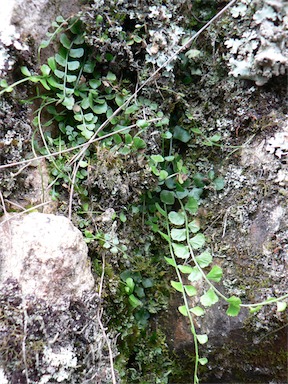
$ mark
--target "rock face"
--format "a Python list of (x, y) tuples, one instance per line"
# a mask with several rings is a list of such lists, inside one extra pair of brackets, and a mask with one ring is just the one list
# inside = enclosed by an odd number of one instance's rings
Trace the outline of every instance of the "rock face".
[[(28, 54), (29, 47), (24, 41), (31, 38), (34, 43), (36, 51), (40, 42), (45, 36), (52, 22), (57, 16), (61, 15), (65, 18), (78, 13), (83, 3), (79, 0), (64, 1), (58, 0), (48, 1), (50, 0), (12, 0), (1, 5), (0, 26), (0, 69), (5, 71), (12, 68), (15, 62), (15, 58), (11, 54), (11, 48), (19, 53), (24, 51)], [(31, 50), (29, 53), (31, 57)]]
[(90, 263), (87, 257), (88, 249), (80, 231), (74, 227), (68, 219), (62, 216), (37, 213), (32, 213), (25, 216), (13, 218), (3, 223), (0, 228), (0, 284), (10, 278), (19, 281), (24, 296), (32, 295), (45, 300), (51, 304), (61, 305), (81, 297), (84, 291), (89, 291), (93, 288), (94, 280), (91, 272)]
[(99, 299), (97, 294), (91, 292), (84, 295), (79, 300), (71, 301), (64, 307), (52, 305), (45, 301), (31, 296), (26, 300), (17, 281), (9, 279), (0, 290), (0, 348), (1, 352), (0, 369), (0, 384), (27, 383), (33, 384), (60, 383), (83, 383), (92, 384), (96, 383), (107, 384), (112, 382), (112, 372), (108, 355), (104, 350), (106, 346), (99, 320)]
[(253, 80), (258, 85), (263, 85), (274, 76), (284, 75), (287, 71), (288, 63), (287, 49), (285, 42), (287, 39), (287, 19), (288, 5), (286, 0), (267, 0), (263, 1), (255, 0), (249, 3), (244, 0), (238, 2), (231, 10), (232, 18), (238, 19), (233, 28), (235, 35), (227, 40), (225, 44), (230, 51), (227, 56), (229, 57), (229, 65), (231, 69), (231, 74), (236, 77)]
[[(11, 23), (15, 26), (17, 31), (21, 34), (33, 36), (33, 37), (39, 44), (39, 39), (42, 39), (50, 26), (52, 21), (58, 16), (61, 15), (65, 18), (77, 13), (80, 8), (81, 0), (73, 0), (69, 1), (53, 0), (52, 2), (48, 0), (15, 0), (14, 10), (13, 8)], [(44, 13), (46, 17), (43, 17)]]
[[(28, 383), (32, 384), (59, 383), (85, 383), (89, 384), (117, 382), (107, 352), (107, 344), (110, 338), (102, 328), (100, 317), (100, 298), (93, 289), (94, 281), (87, 253), (87, 247), (81, 234), (66, 217), (37, 213), (22, 216), (16, 215), (2, 218), (0, 225), (0, 384)], [(3, 4), (1, 17), (0, 36), (0, 70), (2, 77), (6, 77), (10, 70), (18, 69), (17, 56), (26, 56), (30, 64), (52, 21), (58, 16), (68, 17), (78, 12), (83, 4), (81, 0), (64, 1), (58, 0), (12, 0), (7, 4)], [(0, 127), (1, 164), (22, 160), (23, 153), (29, 152), (32, 128), (29, 123), (29, 110), (11, 99), (1, 100), (0, 107), (1, 122)], [(0, 181), (4, 198), (10, 198), (10, 202), (25, 206), (42, 203), (43, 186), (49, 183), (45, 173), (45, 180), (39, 176), (38, 164), (29, 167), (26, 175), (14, 175), (9, 171), (1, 170)], [(29, 46), (24, 42), (30, 40)], [(2, 213), (4, 208), (0, 203)], [(115, 348), (111, 347), (114, 355)], [(6, 205), (7, 211), (11, 207)], [(41, 193), (35, 193), (39, 189)]]
[[(215, 72), (194, 83), (190, 90), (189, 113), (208, 132), (221, 134), (226, 143), (218, 153), (211, 147), (202, 153), (226, 180), (225, 190), (203, 201), (206, 212), (214, 212), (205, 223), (205, 214), (200, 218), (207, 236), (211, 241), (215, 263), (223, 268), (225, 278), (218, 288), (227, 295), (240, 296), (243, 302), (261, 302), (271, 296), (281, 296), (287, 292), (288, 219), (287, 200), (288, 191), (287, 150), (287, 89), (284, 76), (287, 70), (287, 50), (285, 44), (287, 37), (287, 1), (254, 1), (255, 13), (244, 19), (247, 9), (254, 9), (243, 0), (232, 11), (233, 22), (224, 36), (229, 36), (224, 53), (233, 77), (255, 81), (258, 86), (267, 85), (261, 89), (248, 82), (240, 82), (227, 76), (221, 77)], [(87, 256), (87, 248), (79, 232), (64, 217), (38, 214), (30, 214), (21, 218), (15, 217), (0, 224), (0, 368), (0, 383), (111, 383), (112, 373), (107, 354), (102, 352), (105, 346), (99, 318), (99, 297), (92, 291), (93, 281)], [(196, 330), (209, 336), (209, 343), (201, 349), (201, 354), (210, 360), (202, 377), (206, 383), (283, 383), (286, 377), (287, 315), (278, 312), (275, 304), (249, 316), (244, 309), (236, 319), (225, 316), (227, 305), (221, 302), (207, 310), (206, 316), (195, 319)], [(33, 56), (24, 42), (31, 37), (36, 46), (43, 39), (52, 20), (60, 13), (65, 17), (79, 10), (80, 0), (15, 0), (14, 10), (10, 7), (9, 15), (18, 35), (10, 42), (2, 42), (6, 67), (0, 67), (5, 72), (16, 62), (9, 51), (12, 46), (29, 59)], [(4, 100), (0, 106), (0, 157), (3, 164), (22, 159), (32, 133), (25, 110)], [(171, 348), (176, 351), (186, 366), (181, 379), (170, 381), (178, 384), (192, 382), (194, 349), (191, 333), (185, 319), (175, 314), (182, 302), (174, 301), (169, 310), (169, 319), (164, 323)], [(174, 35), (171, 44), (180, 42), (184, 29), (172, 26), (170, 14), (149, 5), (147, 18), (156, 25), (157, 33), (151, 34), (151, 45), (147, 47), (148, 61), (157, 66), (161, 65), (161, 48), (166, 56), (170, 54), (170, 40), (166, 39), (163, 27), (166, 23), (167, 36)], [(9, 197), (19, 183), (8, 170), (1, 184), (4, 197)], [(207, 67), (210, 72), (217, 62), (222, 67), (221, 48)], [(173, 20), (178, 22), (176, 10), (184, 1), (174, 1)], [(202, 160), (196, 165), (206, 174), (206, 166)], [(133, 18), (144, 10), (139, 8), (129, 14)], [(95, 0), (94, 7), (101, 9), (104, 2)], [(31, 191), (31, 183), (27, 181), (26, 189)], [(276, 76), (275, 84), (267, 82)], [(93, 26), (95, 19), (92, 13), (91, 22)], [(193, 75), (199, 75), (195, 66)], [(165, 44), (157, 44), (162, 38)], [(166, 70), (172, 74), (172, 66)], [(240, 151), (230, 151), (237, 147)]]
[(103, 383), (111, 381), (111, 370), (107, 357), (101, 357), (104, 344), (103, 333), (99, 324), (99, 297), (93, 290), (94, 281), (87, 255), (87, 247), (79, 230), (75, 228), (66, 217), (37, 213), (32, 213), (25, 216), (9, 217), (2, 221), (0, 228), (0, 346), (1, 353), (0, 368), (1, 383), (50, 383), (61, 382), (78, 383), (82, 382), (93, 383), (100, 377), (105, 377)]
[[(252, 303), (260, 303), (271, 297), (280, 297), (287, 294), (288, 227), (287, 194), (287, 142), (285, 138), (287, 134), (287, 108), (286, 83), (280, 81), (272, 86), (262, 89), (254, 89), (247, 108), (244, 104), (251, 90), (240, 82), (229, 102), (219, 103), (219, 114), (226, 123), (233, 117), (231, 124), (237, 131), (231, 131), (230, 140), (240, 146), (235, 156), (218, 153), (220, 174), (225, 175), (225, 189), (220, 193), (205, 199), (203, 204), (209, 215), (209, 219), (203, 214), (200, 218), (206, 230), (205, 235), (210, 239), (215, 263), (223, 269), (223, 282), (215, 285), (227, 297), (235, 296), (241, 298), (243, 304)], [(287, 381), (287, 312), (277, 312), (277, 307), (275, 303), (265, 307), (253, 314), (243, 308), (237, 317), (228, 317), (225, 313), (228, 304), (220, 302), (206, 309), (205, 316), (196, 318), (195, 325), (198, 332), (208, 334), (209, 342), (200, 350), (209, 360), (200, 377), (206, 383), (283, 383)], [(170, 340), (170, 346), (176, 350), (182, 361), (186, 361), (187, 378), (193, 376), (188, 357), (193, 359), (194, 347), (189, 326), (183, 318), (176, 316), (174, 320), (169, 319), (165, 322)], [(266, 111), (265, 115), (249, 120), (247, 112), (248, 107), (255, 114), (261, 111)], [(171, 312), (177, 313), (177, 308), (182, 302), (171, 302)], [(196, 298), (191, 298), (191, 306), (200, 305)], [(218, 126), (218, 132), (224, 135), (228, 131)], [(216, 85), (212, 93), (217, 94), (220, 85)], [(183, 380), (176, 383), (188, 383), (183, 373)], [(237, 94), (242, 91), (242, 104)], [(247, 135), (251, 137), (253, 132), (252, 140), (247, 143)], [(206, 87), (205, 91), (209, 98), (209, 91)], [(238, 119), (241, 123), (237, 132)], [(199, 103), (198, 109), (205, 107)]]

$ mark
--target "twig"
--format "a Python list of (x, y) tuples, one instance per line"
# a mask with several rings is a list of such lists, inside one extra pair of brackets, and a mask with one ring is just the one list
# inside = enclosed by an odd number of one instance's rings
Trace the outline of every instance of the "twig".
[[(80, 149), (87, 145), (87, 143), (83, 143), (76, 146), (61, 150), (56, 152), (52, 152), (48, 154), (39, 156), (35, 156), (34, 158), (12, 163), (1, 165), (0, 166), (0, 170), (8, 168), (12, 168), (19, 165), (26, 164), (28, 166), (33, 162), (60, 155), (74, 151), (78, 149)], [(97, 142), (114, 135), (117, 133), (120, 133), (126, 131), (127, 129), (131, 129), (137, 127), (137, 124), (131, 124), (133, 125), (127, 126), (114, 132), (107, 133), (107, 134), (100, 137), (95, 138), (91, 143), (93, 143)], [(156, 118), (148, 121), (146, 122), (149, 123), (155, 122), (161, 120), (160, 118)], [(69, 161), (74, 162), (74, 158)]]
[(270, 336), (275, 333), (276, 333), (282, 329), (288, 326), (288, 323), (284, 324), (284, 325), (280, 327), (275, 330), (272, 331), (267, 334), (266, 334), (260, 338), (259, 339), (255, 344), (259, 344), (262, 340)]
[(26, 209), (23, 211), (14, 215), (11, 215), (6, 219), (0, 222), (0, 225), (2, 225), (11, 220), (24, 214), (25, 213), (32, 211), (39, 208), (43, 206), (51, 203), (53, 201), (48, 201), (43, 203), (42, 203), (27, 209)]
[[(7, 203), (12, 205), (22, 210), (23, 211), (25, 211), (25, 208), (21, 206), (21, 205), (11, 201), (7, 199), (3, 200), (7, 202)], [(0, 193), (2, 196), (1, 192)]]
[(230, 213), (230, 211), (232, 207), (230, 207), (232, 206), (228, 207), (224, 215), (222, 227), (223, 227), (222, 236), (223, 239), (225, 236), (227, 225), (227, 220)]
[(26, 306), (26, 301), (24, 297), (23, 298), (23, 314), (24, 318), (23, 327), (23, 332), (22, 349), (22, 353), (25, 371), (26, 381), (27, 384), (31, 383), (30, 382), (28, 372), (27, 360), (26, 355), (26, 344), (27, 332), (28, 316)]
[(83, 155), (90, 145), (95, 139), (99, 133), (101, 131), (109, 124), (111, 120), (119, 114), (123, 109), (127, 107), (130, 103), (143, 88), (151, 81), (152, 81), (157, 74), (172, 61), (183, 51), (189, 47), (193, 41), (197, 39), (210, 25), (224, 14), (237, 0), (232, 0), (220, 11), (208, 22), (197, 32), (183, 45), (166, 60), (158, 69), (153, 72), (151, 76), (142, 83), (137, 89), (121, 106), (117, 108), (114, 112), (96, 131), (91, 138), (83, 147), (77, 156), (76, 160), (82, 161)]
[(1, 190), (0, 193), (0, 197), (1, 203), (3, 210), (5, 216), (7, 216), (7, 212), (3, 196)]
[(71, 187), (69, 197), (69, 201), (68, 216), (69, 220), (71, 220), (72, 214), (72, 207), (73, 201), (74, 187), (76, 180), (77, 173), (80, 166), (80, 161), (76, 164), (74, 164), (73, 175), (71, 183)]
[(98, 293), (101, 300), (101, 298), (103, 288), (103, 284), (105, 272), (105, 256), (103, 253), (102, 258), (102, 271), (100, 281), (99, 289), (99, 293)]
[(97, 314), (98, 320), (99, 325), (101, 329), (108, 348), (109, 353), (109, 357), (111, 369), (112, 382), (113, 384), (117, 384), (114, 368), (113, 355), (113, 353), (111, 347), (110, 342), (107, 336), (105, 329), (101, 320), (103, 309), (99, 309)]
[[(86, 147), (85, 150), (82, 155), (78, 160), (78, 161), (77, 165), (74, 164), (73, 174), (69, 198), (69, 204), (68, 217), (71, 221), (72, 213), (72, 207), (73, 199), (74, 187), (78, 170), (80, 166), (80, 163), (83, 159), (85, 155)], [(134, 128), (137, 127), (137, 123), (132, 125), (128, 126), (119, 130), (110, 133), (100, 137), (96, 137), (93, 141), (93, 143), (99, 141), (100, 141), (117, 133), (119, 133), (128, 129)], [(73, 163), (77, 160), (78, 156), (78, 154), (72, 158), (69, 162), (69, 163)], [(155, 122), (161, 120), (160, 118), (151, 119), (151, 120), (147, 122)], [(87, 143), (83, 144), (86, 145)], [(80, 146), (83, 147), (83, 145)]]
[(13, 178), (17, 176), (22, 173), (23, 170), (29, 166), (31, 161), (27, 164), (26, 164), (22, 167), (15, 173), (14, 173), (11, 175), (12, 177)]

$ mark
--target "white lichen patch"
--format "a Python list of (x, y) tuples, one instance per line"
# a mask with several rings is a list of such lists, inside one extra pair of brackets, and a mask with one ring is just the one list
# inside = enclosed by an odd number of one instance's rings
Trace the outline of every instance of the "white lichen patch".
[(0, 368), (0, 383), (3, 384), (9, 384), (9, 383), (2, 368)]
[(281, 159), (287, 156), (288, 152), (288, 131), (283, 131), (281, 132), (276, 132), (274, 136), (274, 137), (271, 138), (267, 140), (267, 143), (266, 150), (271, 153), (274, 153), (277, 158)]
[(9, 0), (11, 1), (6, 1), (2, 2), (1, 6), (0, 21), (0, 35), (1, 39), (4, 43), (11, 42), (11, 37), (15, 32), (15, 27), (10, 24), (13, 9), (15, 2), (15, 0)]
[[(45, 384), (68, 383), (72, 384), (81, 383), (92, 384), (96, 383), (111, 384), (111, 367), (108, 355), (106, 353), (106, 344), (97, 317), (100, 300), (99, 296), (93, 292), (86, 293), (65, 307), (60, 307), (43, 299), (39, 299), (34, 296), (24, 299), (24, 293), (16, 279), (9, 279), (0, 288), (0, 306), (1, 310), (0, 323), (0, 346), (1, 350), (0, 373), (0, 384), (16, 383)], [(114, 344), (109, 343), (115, 350)], [(21, 352), (25, 349), (25, 355)]]
[(23, 50), (27, 50), (29, 49), (26, 44), (19, 41), (20, 35), (16, 30), (15, 26), (11, 22), (12, 17), (14, 8), (16, 5), (16, 0), (12, 0), (8, 1), (1, 2), (0, 25), (0, 73), (8, 70), (12, 68), (14, 61), (9, 54), (8, 48), (13, 45), (15, 49), (20, 51)]
[(265, 140), (260, 141), (262, 142), (257, 142), (253, 145), (244, 147), (241, 152), (241, 165), (244, 167), (248, 167), (250, 166), (255, 168), (260, 167), (266, 168), (270, 166), (271, 164), (271, 156), (268, 155), (266, 150), (265, 149)]
[(288, 119), (282, 128), (282, 130), (277, 132), (271, 137), (266, 141), (266, 153), (268, 152), (273, 155), (281, 161), (281, 167), (278, 171), (275, 179), (275, 183), (276, 183), (283, 187), (287, 186), (288, 180), (287, 158), (288, 152)]
[(240, 167), (236, 167), (238, 166), (231, 165), (229, 168), (229, 172), (228, 170), (226, 177), (225, 175), (226, 190), (230, 191), (229, 190), (230, 185), (232, 185), (234, 189), (238, 189), (242, 188), (243, 184), (245, 183), (247, 179), (245, 175), (243, 173), (243, 169)]
[(233, 37), (226, 40), (225, 44), (229, 50), (227, 57), (231, 75), (243, 79), (249, 79), (255, 81), (257, 85), (261, 86), (268, 82), (268, 80), (274, 76), (284, 75), (287, 71), (288, 67), (288, 1), (282, 0), (264, 0), (266, 1), (255, 0), (249, 1), (245, 0), (241, 0), (241, 2), (231, 9), (231, 14), (235, 21)]
[(288, 181), (288, 170), (282, 169), (280, 169), (277, 174), (277, 179), (276, 177), (275, 182), (279, 184), (280, 186), (284, 186), (287, 185)]
[(43, 351), (43, 364), (49, 366), (50, 374), (43, 375), (41, 379), (40, 384), (50, 383), (52, 379), (57, 382), (62, 382), (71, 378), (71, 372), (76, 368), (77, 364), (77, 358), (74, 353), (71, 346), (67, 346), (66, 348), (62, 347), (58, 351), (54, 351), (51, 347), (45, 347)]
[(1, 3), (0, 24), (0, 42), (3, 44), (0, 44), (0, 72), (8, 63), (8, 68), (12, 66), (13, 61), (9, 61), (9, 57), (6, 49), (3, 45), (8, 45), (12, 44), (12, 37), (15, 33), (15, 27), (11, 25), (10, 20), (11, 20), (12, 12), (15, 0), (12, 0), (8, 2), (7, 1), (2, 4)]
[[(170, 21), (172, 14), (166, 6), (162, 5), (163, 6), (153, 6), (149, 7), (150, 13), (148, 16), (156, 28), (149, 30), (150, 42), (146, 48), (147, 53), (146, 57), (146, 61), (160, 67), (180, 48), (181, 40), (185, 32), (183, 28)], [(165, 67), (166, 73), (172, 71), (174, 65), (172, 60)], [(159, 22), (164, 26), (160, 28)]]

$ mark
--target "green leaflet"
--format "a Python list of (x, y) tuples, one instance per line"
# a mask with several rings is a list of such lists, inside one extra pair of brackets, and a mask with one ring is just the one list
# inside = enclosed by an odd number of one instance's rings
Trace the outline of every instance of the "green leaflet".
[(188, 316), (188, 312), (186, 307), (183, 305), (184, 306), (179, 306), (178, 309), (180, 313), (184, 316)]
[(183, 212), (179, 212), (171, 211), (168, 215), (169, 220), (172, 224), (177, 225), (183, 225), (185, 221), (185, 216)]
[(182, 244), (174, 243), (172, 243), (172, 246), (176, 256), (179, 258), (186, 259), (188, 258), (190, 254), (189, 249), (188, 247)]
[(160, 194), (160, 198), (162, 202), (168, 205), (173, 205), (175, 201), (175, 199), (174, 192), (167, 190), (162, 190)]
[(207, 343), (208, 339), (208, 336), (205, 334), (199, 335), (201, 334), (197, 335), (197, 339), (200, 344), (204, 344)]
[(239, 314), (241, 307), (240, 308), (241, 303), (241, 299), (237, 297), (233, 296), (226, 301), (229, 303), (229, 306), (226, 312), (227, 315), (232, 316), (236, 316)]
[(203, 316), (205, 314), (205, 310), (202, 308), (198, 306), (191, 308), (190, 311), (197, 316)]
[(198, 233), (193, 237), (189, 241), (193, 249), (198, 249), (204, 246), (205, 242), (205, 237), (202, 233)]
[(211, 271), (207, 274), (207, 278), (210, 280), (217, 282), (220, 282), (222, 278), (223, 273), (221, 268), (218, 266), (216, 265), (212, 267)]
[(186, 230), (185, 228), (181, 229), (172, 228), (174, 229), (171, 230), (171, 236), (173, 240), (178, 241), (180, 242), (185, 240), (186, 238)]
[(182, 293), (184, 289), (182, 284), (181, 283), (181, 282), (172, 281), (170, 282), (172, 287), (178, 291)]
[(197, 262), (201, 268), (204, 268), (210, 265), (212, 261), (212, 256), (209, 251), (205, 251), (200, 254), (200, 255), (195, 258)]
[(200, 301), (203, 306), (209, 307), (218, 302), (219, 300), (218, 296), (216, 294), (212, 288), (210, 288), (205, 294), (200, 297)]
[(197, 290), (194, 286), (190, 285), (185, 285), (184, 288), (185, 288), (185, 292), (186, 292), (188, 296), (195, 296), (197, 294)]

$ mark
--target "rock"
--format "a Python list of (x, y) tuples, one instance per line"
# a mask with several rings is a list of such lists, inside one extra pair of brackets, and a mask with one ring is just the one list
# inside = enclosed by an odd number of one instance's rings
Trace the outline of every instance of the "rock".
[[(222, 161), (223, 172), (226, 176), (226, 187), (220, 194), (206, 200), (204, 208), (212, 212), (205, 235), (212, 240), (214, 263), (223, 269), (223, 281), (213, 285), (227, 297), (235, 296), (240, 298), (243, 304), (253, 304), (260, 303), (270, 298), (282, 297), (287, 294), (287, 259), (288, 255), (287, 238), (288, 234), (287, 181), (283, 180), (279, 181), (279, 171), (287, 172), (287, 163), (282, 132), (287, 132), (287, 119), (279, 119), (280, 114), (274, 117), (275, 130), (266, 132), (265, 141), (261, 135), (243, 147), (235, 159), (228, 158)], [(285, 383), (287, 378), (287, 311), (278, 312), (276, 303), (264, 306), (254, 313), (250, 313), (246, 308), (242, 308), (238, 316), (232, 317), (226, 315), (227, 303), (220, 298), (216, 304), (205, 309), (205, 316), (194, 317), (194, 325), (198, 334), (208, 334), (208, 342), (200, 348), (201, 356), (208, 357), (208, 363), (199, 376), (206, 383)], [(189, 325), (186, 318), (178, 314), (178, 308), (184, 302), (174, 299), (168, 312), (177, 314), (174, 318), (163, 319), (170, 347), (174, 349), (183, 363), (183, 380), (176, 383), (186, 383), (185, 377), (192, 377), (191, 361), (194, 355), (194, 346)], [(202, 306), (198, 296), (209, 288), (202, 279), (193, 283), (199, 295), (189, 298), (189, 307)], [(278, 156), (277, 150), (283, 149), (282, 155)]]
[(100, 298), (93, 289), (94, 281), (87, 255), (87, 246), (80, 231), (65, 217), (39, 213), (32, 213), (24, 216), (14, 215), (2, 220), (0, 231), (0, 346), (1, 353), (0, 364), (0, 382), (40, 384), (61, 382), (70, 383), (95, 383), (100, 378), (105, 377), (101, 383), (110, 383), (112, 375), (109, 357), (102, 354), (106, 343), (100, 318)]
[(287, 50), (285, 44), (287, 37), (287, 16), (288, 6), (287, 1), (282, 0), (270, 1), (268, 0), (264, 1), (254, 0), (249, 4), (244, 0), (236, 4), (231, 10), (232, 18), (237, 20), (233, 28), (234, 32), (233, 38), (227, 39), (225, 44), (229, 48), (227, 58), (229, 58), (230, 74), (239, 78), (253, 80), (259, 86), (263, 86), (273, 77), (287, 74), (288, 62)]
[(81, 299), (67, 303), (66, 307), (55, 306), (41, 299), (30, 296), (28, 301), (24, 298), (20, 286), (16, 280), (9, 279), (0, 289), (0, 348), (1, 352), (0, 365), (0, 384), (17, 383), (42, 384), (69, 383), (73, 384), (80, 383), (94, 384), (98, 382), (102, 384), (107, 384), (112, 382), (113, 373), (106, 350), (106, 346), (109, 335), (104, 336), (99, 314), (100, 308), (98, 295), (92, 292), (83, 295)]
[[(68, 1), (58, 0), (54, 0), (52, 5), (50, 0), (15, 0), (15, 5), (13, 9), (11, 21), (14, 26), (15, 24), (16, 30), (22, 35), (31, 36), (38, 42), (44, 37), (52, 22), (57, 16), (61, 15), (66, 18), (79, 12), (81, 0), (74, 0)], [(46, 17), (42, 17), (44, 13)]]
[(93, 288), (94, 282), (89, 261), (87, 257), (87, 246), (80, 231), (74, 227), (68, 219), (62, 216), (57, 216), (50, 214), (33, 213), (23, 216), (11, 216), (8, 221), (4, 221), (0, 228), (0, 258), (1, 262), (0, 275), (0, 283), (4, 284), (7, 279), (14, 279), (19, 282), (24, 296), (33, 295), (46, 301), (51, 304), (62, 305), (81, 297), (83, 291), (89, 291)]
[[(119, 382), (109, 360), (116, 354), (116, 347), (110, 344), (113, 335), (105, 334), (100, 317), (101, 309), (99, 296), (94, 290), (94, 279), (92, 273), (86, 244), (80, 231), (75, 228), (69, 220), (64, 217), (39, 213), (33, 213), (26, 215), (5, 215), (0, 223), (0, 384), (27, 383), (31, 384), (60, 383), (82, 383), (93, 384), (97, 382), (104, 384)], [(11, 0), (8, 5), (3, 3), (0, 30), (0, 72), (3, 77), (7, 75), (8, 82), (9, 70), (19, 69), (18, 56), (25, 57), (25, 64), (32, 65), (34, 54), (54, 19), (58, 16), (68, 17), (78, 12), (82, 1), (42, 0)], [(23, 160), (29, 149), (32, 131), (28, 115), (29, 111), (11, 98), (1, 100), (0, 110), (2, 125), (0, 130), (1, 164), (5, 164)], [(43, 190), (49, 185), (45, 164), (32, 165), (20, 171), (1, 170), (0, 181), (7, 210), (17, 207), (37, 204), (43, 201)], [(1, 213), (5, 208), (1, 205)], [(29, 40), (29, 46), (24, 42)], [(44, 196), (45, 202), (49, 196)], [(38, 172), (41, 165), (42, 172)]]
[(35, 44), (35, 54), (40, 43), (45, 36), (53, 20), (60, 15), (67, 18), (78, 13), (83, 5), (82, 0), (53, 0), (53, 4), (48, 0), (12, 0), (2, 5), (0, 19), (0, 70), (5, 72), (13, 67), (15, 63), (15, 59), (11, 53), (11, 49), (19, 53), (26, 51), (26, 57), (34, 55), (29, 51), (31, 44), (24, 43), (31, 39)]

